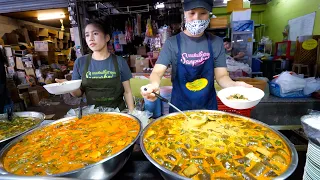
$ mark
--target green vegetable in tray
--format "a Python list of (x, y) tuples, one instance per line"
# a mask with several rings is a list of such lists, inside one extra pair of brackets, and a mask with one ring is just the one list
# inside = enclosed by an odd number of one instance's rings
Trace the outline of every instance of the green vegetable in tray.
[(16, 135), (30, 129), (31, 128), (39, 124), (40, 123), (40, 119), (31, 117), (13, 117), (12, 121), (9, 121), (4, 119), (0, 120), (0, 141), (2, 140)]

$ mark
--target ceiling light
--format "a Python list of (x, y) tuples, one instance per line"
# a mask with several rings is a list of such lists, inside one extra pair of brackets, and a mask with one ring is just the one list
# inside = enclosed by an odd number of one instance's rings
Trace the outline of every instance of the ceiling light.
[(46, 14), (41, 14), (38, 16), (38, 20), (46, 20), (57, 19), (61, 19), (65, 18), (65, 14), (63, 13), (50, 13)]
[(230, 0), (224, 0), (223, 3), (225, 3), (225, 4)]
[(163, 2), (161, 3), (157, 2), (156, 6), (155, 4), (155, 9), (161, 9), (165, 8), (165, 6)]

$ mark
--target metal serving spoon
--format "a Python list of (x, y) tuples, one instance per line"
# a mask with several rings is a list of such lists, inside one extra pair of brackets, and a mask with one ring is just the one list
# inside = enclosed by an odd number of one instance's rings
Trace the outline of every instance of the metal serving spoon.
[(12, 121), (13, 112), (12, 111), (12, 107), (8, 107), (7, 110), (7, 119), (10, 121)]
[[(162, 101), (165, 102), (170, 106), (177, 110), (177, 111), (181, 113), (188, 119), (190, 118), (183, 112), (178, 108), (169, 102), (169, 100), (163, 97), (157, 93), (153, 92), (151, 93), (156, 94), (154, 95)], [(144, 88), (144, 91), (147, 91), (147, 88)]]
[(79, 105), (79, 108), (78, 119), (81, 119), (82, 117), (82, 105), (81, 104), (83, 100), (83, 97), (81, 97)]

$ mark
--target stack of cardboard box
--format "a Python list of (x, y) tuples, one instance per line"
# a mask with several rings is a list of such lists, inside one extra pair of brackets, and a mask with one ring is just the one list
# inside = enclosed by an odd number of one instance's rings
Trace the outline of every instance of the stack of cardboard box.
[(57, 63), (56, 61), (55, 54), (55, 46), (52, 42), (44, 41), (34, 41), (34, 46), (35, 50), (38, 54), (39, 57), (42, 62), (48, 62), (48, 64)]

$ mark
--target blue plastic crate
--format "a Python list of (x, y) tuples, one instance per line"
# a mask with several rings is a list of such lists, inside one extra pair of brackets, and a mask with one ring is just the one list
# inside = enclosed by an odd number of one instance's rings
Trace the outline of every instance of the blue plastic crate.
[(282, 93), (281, 90), (280, 86), (278, 84), (271, 82), (269, 82), (269, 89), (271, 94), (278, 97), (287, 98), (301, 98), (310, 97), (310, 95), (304, 95), (303, 90), (299, 91), (292, 92), (288, 93)]
[(260, 59), (254, 58), (252, 60), (252, 72), (260, 72), (261, 70), (261, 65), (262, 61)]

